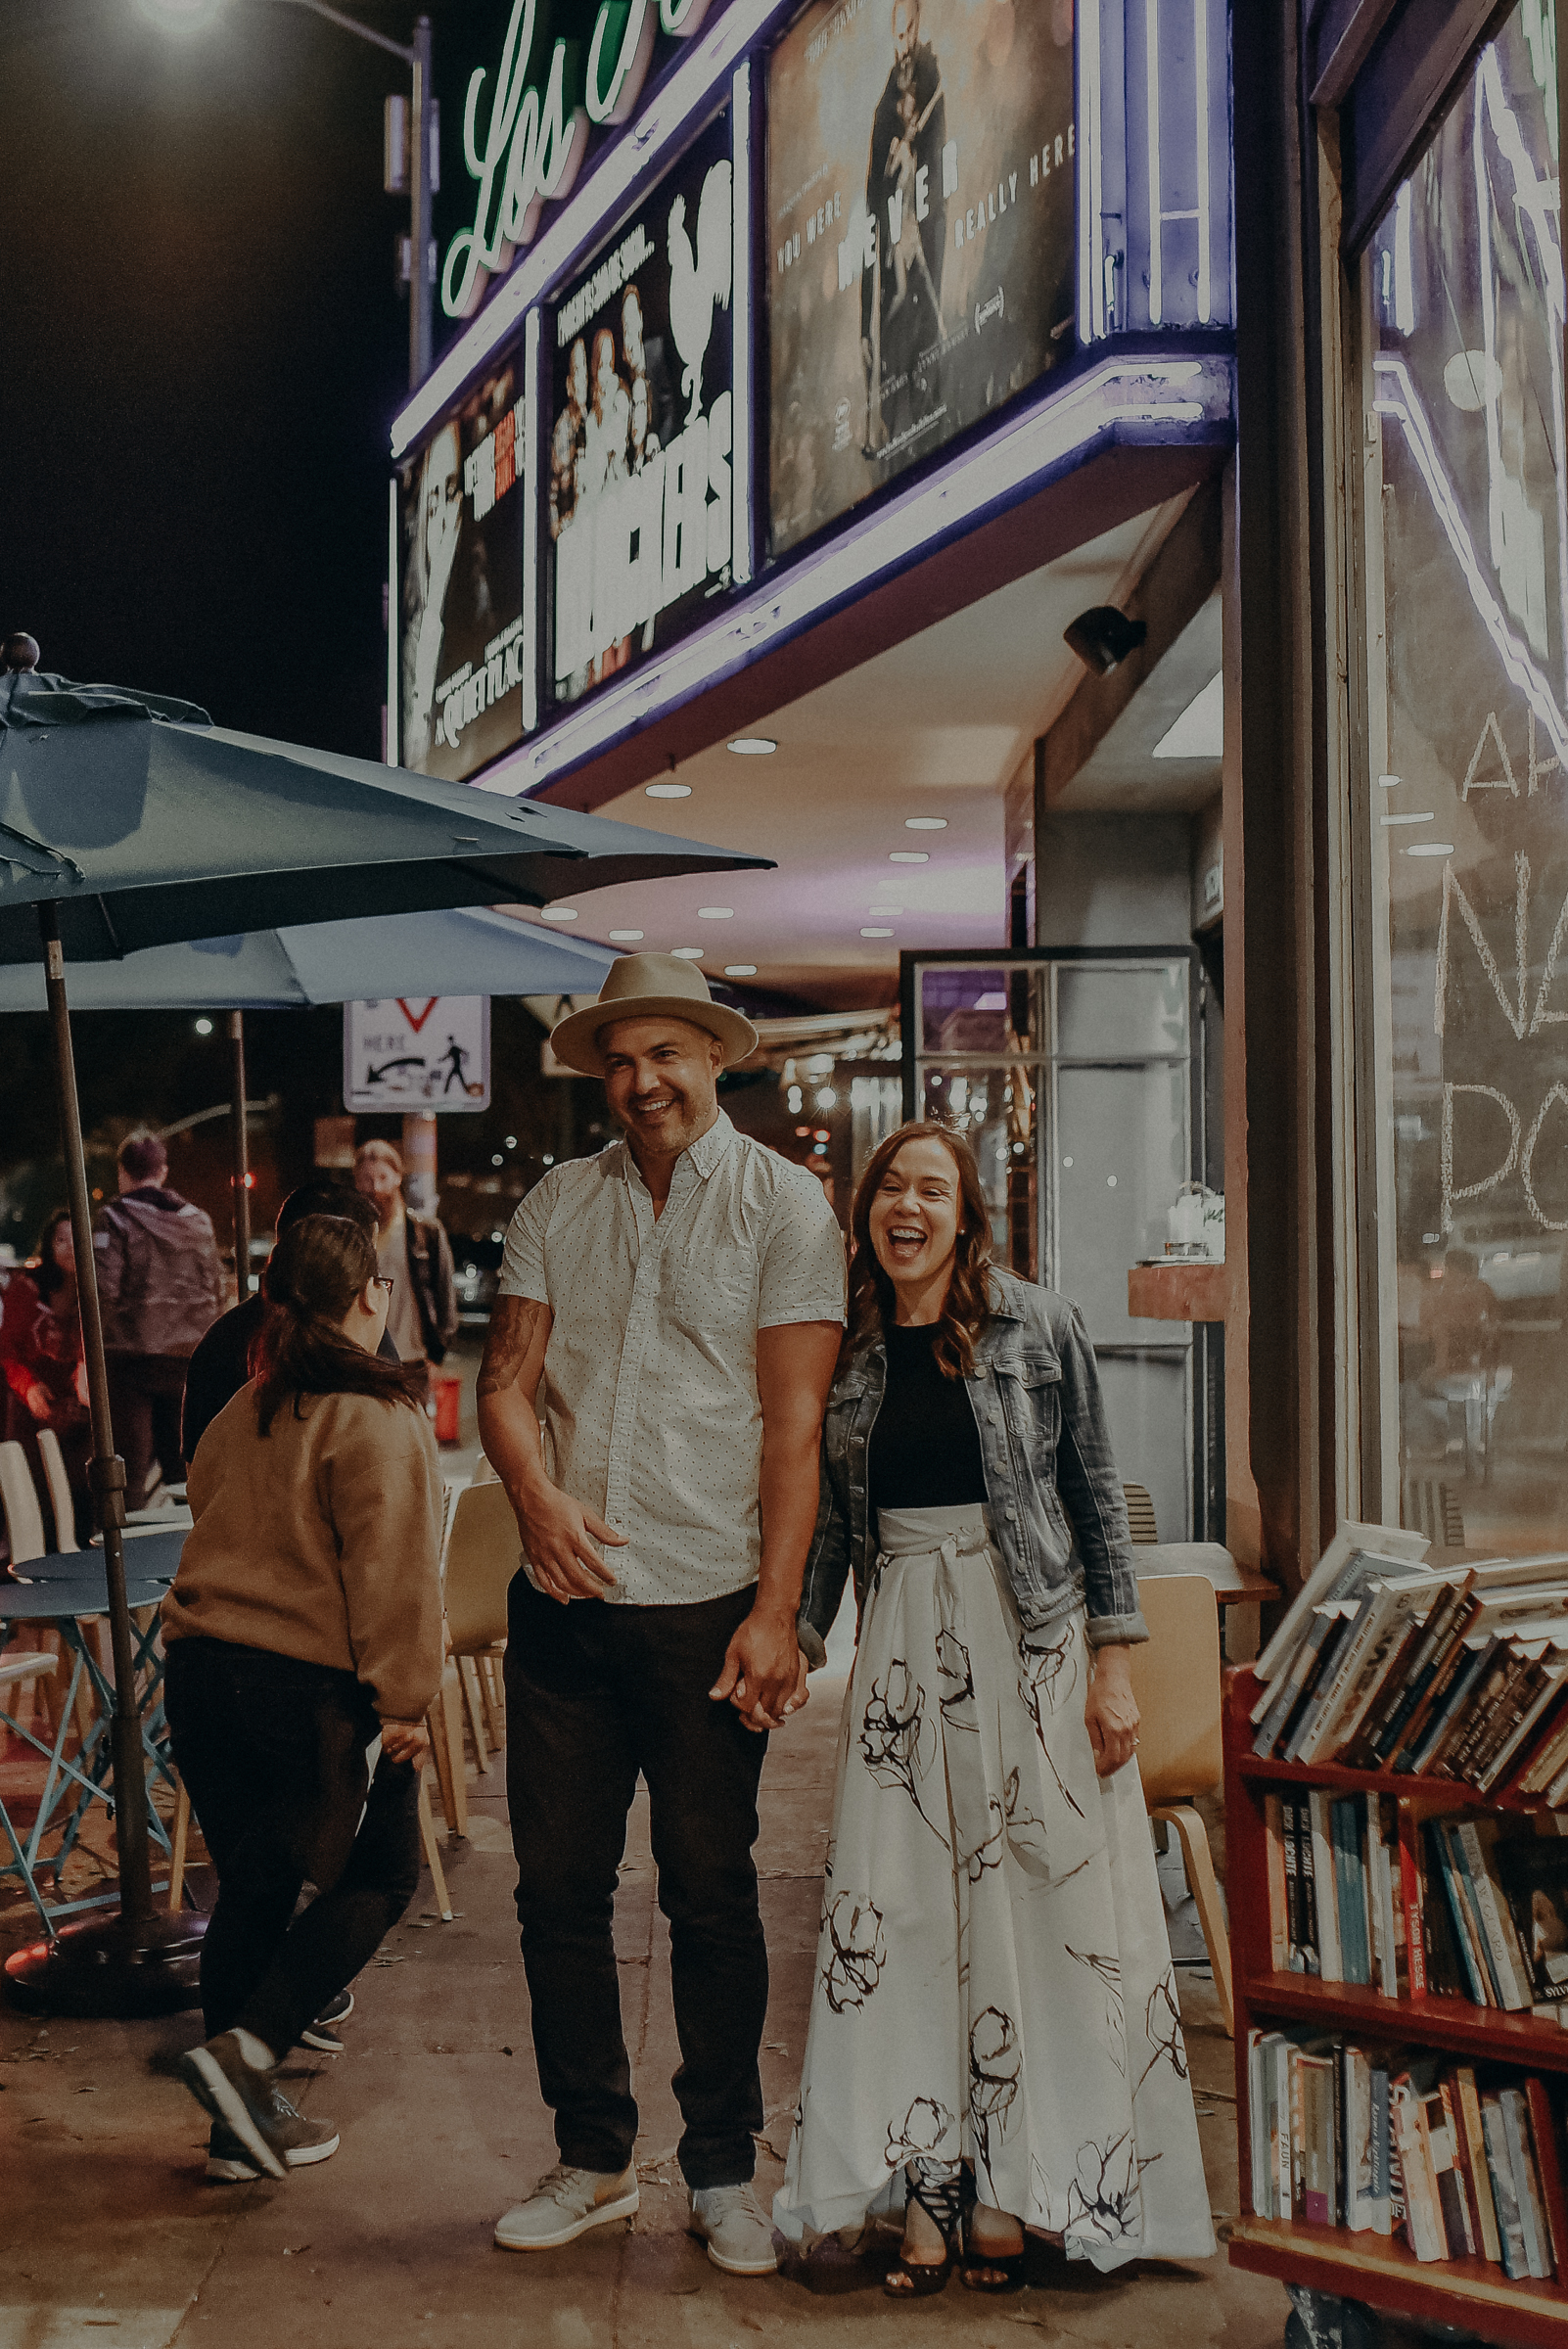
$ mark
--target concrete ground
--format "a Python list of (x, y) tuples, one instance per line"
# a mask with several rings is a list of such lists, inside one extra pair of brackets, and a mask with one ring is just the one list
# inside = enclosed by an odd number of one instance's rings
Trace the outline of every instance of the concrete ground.
[[(683, 2231), (686, 2205), (672, 2158), (679, 2121), (668, 2081), (676, 2060), (666, 1938), (649, 1857), (644, 1797), (635, 1813), (617, 1916), (626, 2028), (642, 2113), (640, 2216), (554, 2254), (521, 2258), (492, 2249), (493, 2221), (554, 2158), (549, 2124), (538, 2098), (511, 1899), (513, 1881), (500, 1774), (471, 1784), (471, 1836), (447, 1862), (456, 1921), (444, 1927), (428, 1912), (429, 1887), (359, 1982), (344, 2058), (301, 2058), (294, 2082), (306, 2108), (341, 2124), (339, 2155), (282, 2185), (212, 2187), (203, 2180), (207, 2123), (173, 2073), (176, 2056), (201, 2036), (195, 2013), (153, 2024), (39, 2023), (0, 2006), (0, 2349), (73, 2349), (110, 2340), (129, 2349), (452, 2349), (510, 2344), (548, 2349), (733, 2349), (760, 2336), (779, 2344), (904, 2343), (912, 2334), (979, 2349), (1015, 2349), (1023, 2329), (1109, 2349), (1158, 2340), (1174, 2349), (1276, 2349), (1287, 2310), (1280, 2286), (1228, 2271), (1222, 2252), (1202, 2264), (1152, 2263), (1106, 2279), (1034, 2245), (1029, 2290), (1017, 2298), (980, 2301), (955, 2285), (914, 2313), (881, 2294), (886, 2257), (817, 2259), (761, 2282), (723, 2278)], [(838, 1688), (818, 1681), (809, 1709), (772, 1742), (763, 1781), (760, 1865), (773, 1982), (762, 2067), (767, 2113), (758, 2185), (768, 2197), (780, 2178), (807, 2022), (828, 1813)], [(1213, 2210), (1221, 2220), (1237, 2209), (1232, 2059), (1207, 1980), (1183, 1973), (1183, 2004)], [(0, 1946), (25, 1937), (16, 1910), (0, 1918)]]

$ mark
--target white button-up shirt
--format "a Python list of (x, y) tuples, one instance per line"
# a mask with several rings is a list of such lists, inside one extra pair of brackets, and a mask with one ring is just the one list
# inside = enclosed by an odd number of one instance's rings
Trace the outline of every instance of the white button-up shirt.
[(846, 1271), (843, 1238), (817, 1179), (735, 1128), (724, 1113), (679, 1159), (660, 1216), (626, 1144), (555, 1167), (520, 1205), (508, 1230), (498, 1293), (547, 1304), (554, 1315), (540, 1388), (547, 1470), (558, 1485), (628, 1540), (604, 1555), (618, 1582), (608, 1597), (626, 1604), (689, 1604), (732, 1593), (757, 1581), (761, 1562), (760, 1482), (763, 1434), (756, 1363), (757, 1332), (775, 1325), (844, 1319)]

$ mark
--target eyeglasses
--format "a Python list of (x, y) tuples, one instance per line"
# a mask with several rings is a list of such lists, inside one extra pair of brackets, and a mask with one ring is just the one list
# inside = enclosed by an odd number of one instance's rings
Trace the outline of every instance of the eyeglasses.
[(386, 1290), (390, 1297), (395, 1285), (395, 1276), (378, 1275), (371, 1277), (369, 1285)]

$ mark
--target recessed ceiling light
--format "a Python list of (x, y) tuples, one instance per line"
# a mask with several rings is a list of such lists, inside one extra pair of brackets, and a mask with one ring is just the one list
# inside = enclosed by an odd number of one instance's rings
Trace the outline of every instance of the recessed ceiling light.
[(1217, 672), (1186, 707), (1153, 748), (1152, 756), (1157, 759), (1221, 759), (1223, 749), (1223, 671)]
[(735, 738), (728, 745), (729, 750), (736, 755), (752, 757), (769, 755), (777, 751), (778, 745), (774, 739), (756, 736)]
[(739, 963), (724, 966), (724, 976), (736, 978), (753, 976), (757, 974), (758, 966), (750, 963)]
[(947, 828), (947, 819), (932, 816), (916, 816), (904, 819), (905, 828), (917, 830), (935, 830)]
[(698, 918), (710, 920), (725, 920), (733, 918), (734, 908), (720, 906), (705, 906), (698, 908)]
[(705, 950), (699, 946), (685, 945), (672, 949), (673, 955), (677, 958), (694, 960), (703, 958)]
[(645, 796), (657, 799), (681, 799), (691, 796), (691, 786), (676, 782), (664, 781), (647, 784), (644, 788)]
[(928, 852), (891, 852), (889, 861), (913, 864), (930, 861)]
[(540, 909), (540, 918), (545, 921), (555, 923), (571, 923), (578, 919), (578, 909), (563, 905), (546, 905)]
[(642, 941), (645, 935), (641, 929), (619, 928), (608, 931), (609, 941), (616, 943), (633, 943)]
[(891, 928), (875, 926), (861, 926), (859, 934), (862, 938), (871, 939), (890, 938), (895, 935)]

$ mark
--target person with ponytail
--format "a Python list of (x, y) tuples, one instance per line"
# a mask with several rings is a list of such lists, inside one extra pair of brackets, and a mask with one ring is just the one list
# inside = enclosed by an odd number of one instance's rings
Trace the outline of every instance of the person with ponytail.
[(902, 2248), (885, 2288), (907, 2299), (940, 2291), (955, 2263), (970, 2290), (1004, 2291), (1022, 2282), (1027, 2229), (1105, 2270), (1141, 2256), (1203, 2258), (1215, 2247), (1170, 1951), (1136, 1758), (1138, 1716), (1129, 1675), (1130, 1644), (1147, 1638), (1091, 1344), (1076, 1306), (990, 1263), (988, 1204), (973, 1150), (962, 1134), (937, 1123), (910, 1123), (873, 1152), (853, 1200), (847, 1333), (824, 1418), (819, 1505), (797, 1635), (815, 1665), (853, 1570), (859, 1635), (844, 1711), (818, 1960), (797, 2122), (773, 2217), (790, 2240), (858, 2236), (868, 2219), (903, 2209)]
[[(206, 2043), (182, 2058), (183, 2078), (213, 2120), (208, 2175), (236, 2181), (319, 2162), (338, 2148), (336, 2128), (298, 2114), (279, 2089), (276, 2065), (366, 1962), (411, 1900), (419, 1878), (418, 1787), (428, 1741), (423, 1719), (438, 1688), (443, 1663), (439, 1553), (442, 1479), (415, 1370), (378, 1358), (391, 1283), (378, 1273), (374, 1238), (351, 1219), (312, 1214), (284, 1230), (263, 1277), (269, 1312), (252, 1350), (252, 1377), (207, 1426), (189, 1469), (193, 1526), (161, 1611), (172, 1750), (219, 1878), (201, 1961)], [(318, 1897), (297, 1919), (293, 1913), (305, 1881)], [(372, 1777), (365, 1753), (379, 1736), (381, 1749)]]

